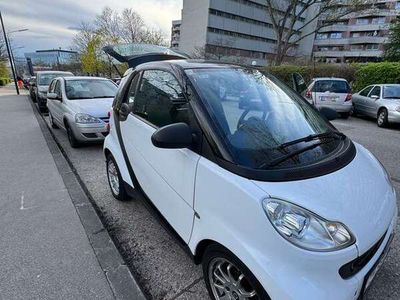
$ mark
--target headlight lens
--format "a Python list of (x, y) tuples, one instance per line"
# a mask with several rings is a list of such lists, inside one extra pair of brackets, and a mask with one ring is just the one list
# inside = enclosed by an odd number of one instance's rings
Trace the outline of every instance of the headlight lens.
[(75, 119), (76, 123), (81, 123), (85, 124), (92, 123), (100, 123), (100, 120), (97, 118), (87, 114), (81, 113), (79, 113), (75, 115)]
[(285, 201), (277, 199), (269, 199), (263, 200), (263, 207), (268, 218), (280, 235), (293, 244), (304, 249), (315, 251), (333, 251), (347, 247), (354, 243), (355, 239), (348, 229), (342, 224), (337, 222), (328, 221), (305, 209)]

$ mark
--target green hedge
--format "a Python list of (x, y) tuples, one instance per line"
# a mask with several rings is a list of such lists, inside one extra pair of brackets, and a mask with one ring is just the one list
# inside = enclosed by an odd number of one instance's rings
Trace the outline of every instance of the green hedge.
[(0, 78), (0, 86), (4, 86), (11, 82), (12, 81), (8, 78)]
[(400, 83), (400, 63), (383, 62), (381, 63), (355, 64), (351, 65), (355, 70), (355, 77), (356, 79), (353, 83), (353, 90), (358, 91), (368, 85), (374, 84), (393, 83)]
[(291, 86), (292, 85), (291, 74), (295, 72), (300, 73), (308, 84), (312, 78), (319, 77), (336, 77), (345, 78), (351, 85), (354, 92), (358, 91), (370, 84), (389, 83), (400, 83), (400, 63), (382, 62), (380, 63), (360, 63), (348, 65), (348, 64), (339, 65), (333, 64), (321, 64), (305, 66), (287, 65), (272, 67), (266, 67), (266, 70)]

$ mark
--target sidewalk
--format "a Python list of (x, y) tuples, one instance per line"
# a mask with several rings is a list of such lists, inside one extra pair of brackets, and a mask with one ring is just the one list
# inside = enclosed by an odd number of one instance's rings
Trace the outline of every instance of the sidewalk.
[(113, 291), (89, 241), (87, 235), (56, 165), (26, 96), (10, 96), (16, 91), (10, 86), (0, 88), (0, 252), (1, 262), (0, 283), (0, 299), (115, 299)]

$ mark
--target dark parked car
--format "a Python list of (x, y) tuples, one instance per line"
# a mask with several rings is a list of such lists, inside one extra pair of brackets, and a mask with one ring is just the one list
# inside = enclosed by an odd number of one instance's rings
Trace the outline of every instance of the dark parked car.
[(70, 72), (54, 71), (38, 71), (36, 77), (36, 81), (33, 85), (32, 88), (33, 92), (33, 96), (32, 99), (38, 103), (39, 110), (44, 113), (47, 109), (46, 105), (47, 101), (47, 94), (49, 86), (52, 80), (57, 77), (73, 76), (75, 75)]

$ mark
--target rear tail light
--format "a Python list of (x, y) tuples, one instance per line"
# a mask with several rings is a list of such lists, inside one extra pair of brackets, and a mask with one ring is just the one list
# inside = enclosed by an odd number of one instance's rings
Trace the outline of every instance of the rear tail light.
[(353, 100), (352, 99), (352, 94), (348, 93), (350, 94), (347, 94), (345, 101), (345, 102)]
[(307, 98), (311, 98), (312, 96), (312, 94), (310, 90), (307, 90), (305, 96)]

